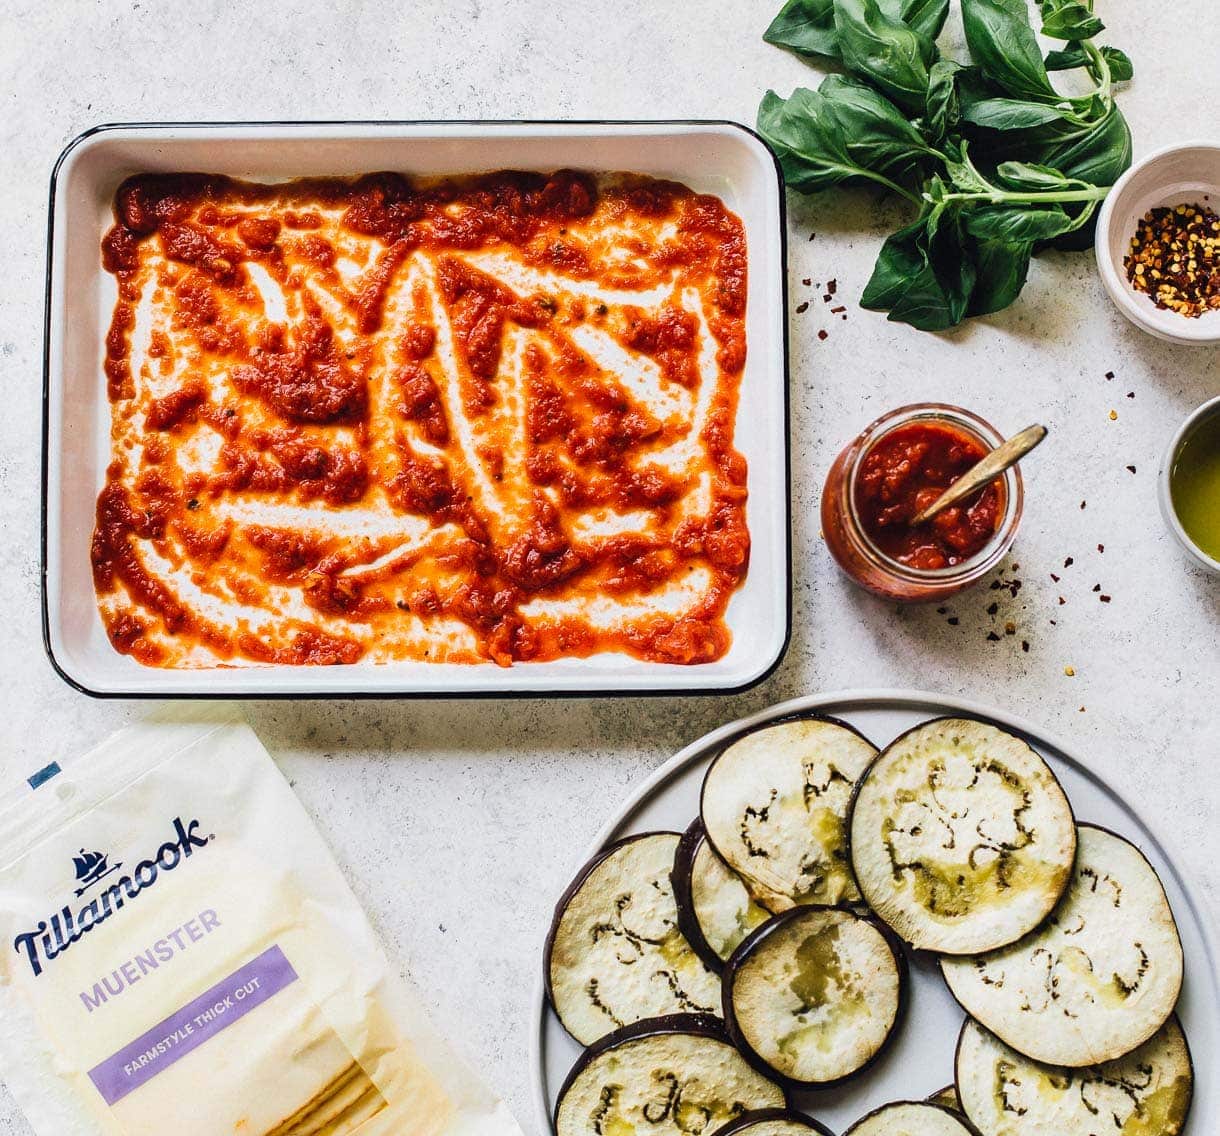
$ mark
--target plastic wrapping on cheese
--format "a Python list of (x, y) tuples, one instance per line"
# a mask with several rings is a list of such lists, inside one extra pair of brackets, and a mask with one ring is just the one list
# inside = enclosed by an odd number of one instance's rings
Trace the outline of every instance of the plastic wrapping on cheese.
[(466, 1068), (428, 1024), (412, 991), (391, 968), (360, 906), (307, 815), (253, 732), (241, 722), (149, 722), (118, 733), (76, 763), (50, 764), (0, 805), (0, 1049), (4, 1080), (41, 1136), (521, 1136), (512, 1115)]

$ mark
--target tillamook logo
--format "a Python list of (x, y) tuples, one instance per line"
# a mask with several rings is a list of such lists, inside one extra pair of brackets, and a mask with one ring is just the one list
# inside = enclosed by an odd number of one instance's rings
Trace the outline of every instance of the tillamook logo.
[[(92, 929), (157, 882), (160, 873), (173, 870), (197, 849), (206, 847), (212, 837), (197, 835), (200, 822), (196, 819), (185, 824), (180, 817), (173, 820), (174, 838), (161, 845), (154, 857), (140, 862), (130, 874), (123, 874), (87, 903), (74, 909), (68, 904), (33, 929), (18, 935), (14, 940), (14, 950), (25, 955), (35, 978), (43, 972), (44, 964), (52, 961)], [(80, 855), (73, 857), (78, 887), (74, 892), (77, 898), (95, 884), (123, 866), (119, 862), (109, 869), (106, 865), (107, 857), (100, 852), (87, 852), (82, 849)]]

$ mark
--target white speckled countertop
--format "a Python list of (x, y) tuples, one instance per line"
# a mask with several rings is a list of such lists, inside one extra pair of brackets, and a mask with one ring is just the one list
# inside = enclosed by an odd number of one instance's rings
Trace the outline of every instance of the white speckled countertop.
[[(865, 191), (790, 200), (791, 282), (792, 328), (795, 608), (792, 646), (781, 669), (753, 693), (731, 698), (566, 702), (248, 704), (250, 719), (316, 819), (392, 952), (414, 976), (435, 1016), (532, 1129), (527, 1060), (530, 1000), (550, 908), (595, 830), (636, 780), (682, 745), (722, 721), (798, 693), (856, 686), (913, 686), (998, 702), (1071, 741), (1183, 849), (1186, 868), (1220, 904), (1220, 582), (1187, 564), (1160, 523), (1154, 486), (1161, 450), (1186, 411), (1220, 391), (1217, 351), (1163, 346), (1127, 325), (1106, 301), (1089, 255), (1044, 256), (1015, 308), (944, 337), (925, 336), (856, 307), (880, 240), (900, 214)], [(292, 118), (725, 117), (751, 122), (762, 90), (813, 82), (807, 67), (759, 39), (778, 0), (707, 0), (694, 18), (687, 0), (621, 0), (578, 7), (535, 0), (421, 0), (408, 4), (73, 0), (52, 4), (0, 0), (3, 170), (0, 376), (6, 403), (0, 425), (0, 616), (5, 641), (0, 777), (8, 783), (53, 755), (80, 750), (144, 711), (139, 704), (93, 701), (64, 686), (44, 659), (39, 620), (39, 423), (47, 177), (60, 148), (99, 121)], [(1052, 436), (1028, 466), (1026, 520), (1006, 572), (1024, 583), (1016, 595), (979, 588), (939, 615), (934, 608), (897, 610), (856, 591), (837, 574), (818, 535), (819, 485), (838, 446), (881, 411), (924, 398), (964, 403), (1006, 431), (1044, 420)], [(1137, 81), (1121, 96), (1139, 153), (1220, 129), (1220, 25), (1199, 5), (1191, 18), (1163, 19), (1146, 5), (1098, 0), (1112, 41), (1135, 57)], [(850, 319), (830, 318), (815, 285), (835, 277)], [(0, 1091), (0, 1132), (29, 1132), (13, 1101)]]

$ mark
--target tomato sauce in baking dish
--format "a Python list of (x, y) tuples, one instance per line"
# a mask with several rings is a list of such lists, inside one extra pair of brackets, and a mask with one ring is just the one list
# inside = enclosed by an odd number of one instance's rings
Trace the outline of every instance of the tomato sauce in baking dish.
[(113, 442), (90, 552), (99, 607), (112, 644), (145, 664), (169, 667), (411, 660), (511, 663), (615, 651), (652, 661), (688, 664), (716, 660), (730, 647), (724, 612), (747, 570), (746, 463), (732, 443), (745, 344), (747, 257), (742, 223), (716, 198), (643, 177), (561, 171), (549, 176), (508, 172), (424, 183), (393, 174), (260, 185), (205, 175), (140, 175), (121, 185), (101, 252), (119, 292), (105, 347)]

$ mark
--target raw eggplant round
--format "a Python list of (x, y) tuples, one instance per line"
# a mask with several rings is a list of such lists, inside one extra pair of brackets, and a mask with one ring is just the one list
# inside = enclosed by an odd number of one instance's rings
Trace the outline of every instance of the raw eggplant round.
[(559, 1093), (554, 1116), (555, 1136), (634, 1136), (637, 1132), (655, 1136), (682, 1136), (691, 1130), (713, 1132), (748, 1110), (785, 1109), (788, 1104), (784, 1090), (751, 1067), (734, 1048), (718, 1019), (705, 1015), (673, 1015), (637, 1023), (608, 1035), (585, 1051), (570, 1072)]
[(901, 938), (915, 947), (947, 954), (976, 954), (1009, 945), (1037, 927), (1056, 905), (1070, 881), (1076, 846), (1076, 829), (1070, 803), (1048, 765), (1025, 741), (990, 724), (973, 719), (948, 718), (929, 721), (901, 735), (883, 751), (860, 780), (849, 821), (852, 866), (866, 902)]
[(959, 1039), (956, 1062), (957, 1088), (965, 1113), (984, 1136), (1176, 1136), (1183, 1131), (1193, 1094), (1193, 1073), (1187, 1041), (1175, 1016), (1148, 1042), (1123, 1058), (1080, 1070), (1036, 1063), (1018, 1054), (973, 1020), (968, 1018)]
[(868, 1114), (848, 1129), (844, 1136), (979, 1136), (974, 1128), (960, 1115), (947, 1107), (929, 1102), (902, 1101), (884, 1105)]
[(719, 983), (680, 932), (670, 879), (679, 833), (657, 832), (628, 837), (608, 847), (585, 866), (558, 903), (545, 951), (547, 995), (561, 1023), (577, 1041), (586, 1046), (609, 1033), (637, 1021), (675, 1013), (719, 1013)]
[(743, 880), (726, 865), (707, 839), (701, 821), (696, 819), (684, 834), (676, 852), (672, 881), (680, 930), (708, 967), (718, 972), (736, 947), (748, 934), (770, 917), (770, 912), (753, 900)]
[(943, 958), (940, 965), (950, 990), (965, 1010), (1005, 1043), (1027, 1057), (1043, 1063), (1076, 1067), (1098, 1064), (1125, 1055), (1152, 1037), (1172, 1014), (1183, 982), (1183, 954), (1177, 927), (1162, 885), (1150, 863), (1134, 845), (1103, 828), (1080, 824), (1077, 857), (1070, 888), (1043, 926), (1012, 946), (978, 957)]
[(803, 716), (766, 724), (732, 741), (714, 760), (706, 773), (701, 796), (701, 817), (710, 842), (728, 866), (747, 882), (759, 903), (779, 913), (799, 904), (852, 904), (861, 899), (847, 854), (846, 818), (856, 781), (876, 755), (876, 748), (851, 727), (831, 719)]
[(731, 958), (723, 976), (724, 1016), (731, 1037), (754, 1064), (795, 1089), (829, 1086), (844, 1081), (873, 1063), (893, 1036), (907, 995), (907, 969), (901, 949), (886, 929), (872, 919), (841, 908), (802, 906), (771, 920), (743, 942)]
[(805, 1114), (785, 1109), (768, 1109), (747, 1112), (715, 1132), (711, 1136), (809, 1136), (810, 1132), (817, 1136), (833, 1136), (832, 1132), (819, 1122)]

